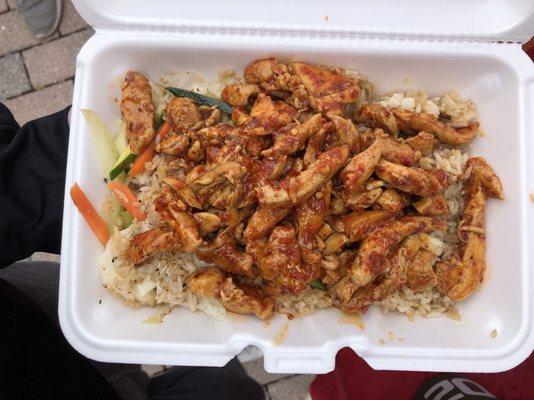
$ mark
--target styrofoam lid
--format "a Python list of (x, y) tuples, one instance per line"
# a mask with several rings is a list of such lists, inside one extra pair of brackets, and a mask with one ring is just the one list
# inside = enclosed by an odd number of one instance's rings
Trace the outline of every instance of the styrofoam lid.
[(303, 34), (320, 32), (325, 33), (365, 34), (402, 36), (466, 38), (500, 41), (527, 41), (534, 33), (534, 3), (530, 0), (370, 0), (270, 0), (265, 2), (248, 0), (121, 0), (72, 0), (78, 11), (85, 20), (95, 28), (188, 30), (201, 29), (260, 31), (267, 33), (279, 33), (289, 31)]

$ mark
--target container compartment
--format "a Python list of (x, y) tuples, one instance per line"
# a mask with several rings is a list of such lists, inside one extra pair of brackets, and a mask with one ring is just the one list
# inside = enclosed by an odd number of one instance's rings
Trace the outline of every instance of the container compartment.
[[(138, 70), (154, 81), (163, 73), (179, 70), (194, 70), (212, 79), (220, 69), (234, 68), (239, 74), (248, 63), (258, 58), (273, 55), (284, 61), (301, 60), (358, 69), (378, 85), (379, 92), (404, 89), (422, 89), (435, 96), (454, 89), (476, 102), (485, 135), (474, 142), (471, 153), (486, 157), (503, 182), (506, 201), (488, 201), (487, 214), (487, 270), (485, 283), (469, 300), (458, 304), (463, 321), (453, 321), (447, 318), (425, 319), (418, 317), (412, 323), (403, 315), (382, 315), (376, 306), (363, 316), (364, 329), (341, 322), (341, 313), (335, 308), (289, 321), (281, 314), (267, 323), (247, 316), (231, 315), (224, 321), (217, 321), (200, 312), (177, 308), (159, 326), (141, 323), (155, 311), (147, 308), (132, 309), (124, 305), (101, 286), (96, 259), (102, 249), (67, 196), (65, 201), (60, 298), (60, 318), (63, 331), (73, 346), (88, 357), (103, 361), (192, 365), (223, 365), (249, 343), (258, 346), (264, 353), (266, 370), (270, 372), (323, 373), (333, 369), (335, 353), (342, 347), (350, 346), (376, 369), (462, 371), (499, 371), (512, 368), (529, 355), (532, 349), (532, 271), (529, 258), (533, 242), (527, 231), (527, 217), (532, 222), (532, 205), (528, 203), (527, 182), (533, 183), (527, 164), (527, 149), (531, 149), (532, 119), (527, 119), (528, 104), (532, 110), (533, 72), (527, 58), (518, 51), (520, 46), (392, 40), (332, 40), (215, 36), (138, 34), (96, 34), (83, 48), (78, 58), (73, 106), (66, 188), (78, 181), (95, 205), (103, 201), (106, 191), (88, 128), (80, 112), (81, 108), (92, 108), (110, 125), (120, 117), (117, 101), (117, 83), (128, 69)], [(287, 334), (283, 340), (274, 340), (287, 327)], [(489, 336), (493, 328), (498, 331), (497, 338)]]

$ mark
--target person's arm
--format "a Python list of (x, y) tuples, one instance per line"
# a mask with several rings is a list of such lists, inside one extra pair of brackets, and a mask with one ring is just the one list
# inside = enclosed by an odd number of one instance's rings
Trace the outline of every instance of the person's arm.
[(29, 256), (36, 251), (59, 253), (61, 240), (61, 227), (69, 128), (67, 118), (69, 107), (57, 113), (29, 122), (21, 128), (14, 119), (11, 113), (4, 104), (0, 103), (0, 242), (2, 246), (0, 253), (0, 268)]

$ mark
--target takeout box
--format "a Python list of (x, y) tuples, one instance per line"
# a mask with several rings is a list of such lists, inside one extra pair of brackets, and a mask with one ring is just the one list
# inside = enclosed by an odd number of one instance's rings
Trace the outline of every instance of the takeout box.
[(151, 308), (128, 308), (102, 287), (96, 260), (102, 248), (65, 192), (59, 311), (62, 329), (69, 342), (82, 354), (101, 361), (185, 365), (222, 366), (249, 344), (262, 350), (267, 372), (322, 373), (333, 370), (336, 351), (343, 347), (351, 347), (375, 369), (489, 372), (502, 371), (516, 366), (532, 352), (534, 341), (533, 312), (534, 248), (533, 237), (534, 205), (529, 199), (529, 192), (534, 190), (534, 135), (534, 68), (520, 46), (534, 31), (534, 7), (532, 2), (475, 0), (467, 2), (433, 1), (321, 1), (291, 2), (284, 0), (272, 0), (267, 3), (238, 0), (227, 2), (214, 0), (146, 1), (72, 0), (80, 14), (97, 31), (78, 54), (73, 103), (66, 184), (67, 190), (77, 181), (95, 204), (100, 204), (107, 192), (81, 108), (94, 109), (108, 124), (120, 117), (114, 84), (128, 69), (139, 70), (154, 81), (163, 73), (179, 70), (195, 70), (212, 79), (221, 68), (233, 68), (240, 73), (251, 60), (272, 55), (286, 61), (295, 59), (358, 69), (379, 85), (377, 90), (423, 89), (433, 96), (453, 89), (476, 102), (485, 134), (472, 144), (472, 153), (486, 157), (502, 180), (507, 200), (487, 202), (487, 271), (484, 284), (466, 301), (457, 305), (463, 319), (459, 321), (443, 318), (408, 320), (405, 315), (391, 313), (383, 316), (376, 306), (362, 317), (363, 327), (334, 308), (289, 321), (283, 314), (267, 322), (235, 314), (220, 322), (204, 314), (177, 308), (159, 326), (141, 323), (155, 311)]

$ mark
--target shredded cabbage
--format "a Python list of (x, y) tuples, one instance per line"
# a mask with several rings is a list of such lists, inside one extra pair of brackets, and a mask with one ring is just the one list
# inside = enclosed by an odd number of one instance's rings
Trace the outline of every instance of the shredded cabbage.
[(81, 109), (82, 112), (90, 128), (96, 148), (103, 174), (107, 176), (109, 172), (113, 167), (116, 161), (119, 157), (119, 153), (117, 149), (113, 138), (107, 126), (94, 111), (87, 109)]

